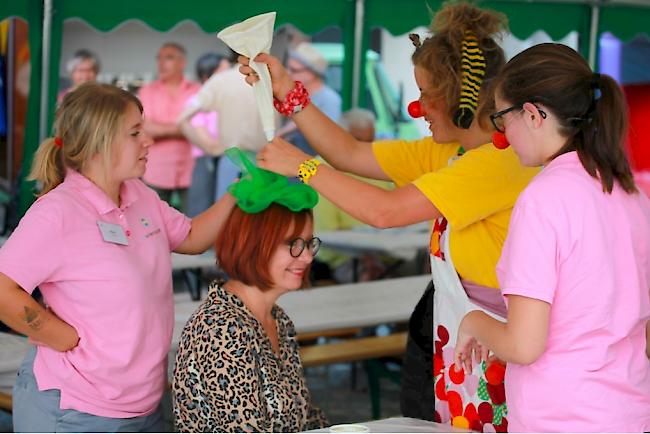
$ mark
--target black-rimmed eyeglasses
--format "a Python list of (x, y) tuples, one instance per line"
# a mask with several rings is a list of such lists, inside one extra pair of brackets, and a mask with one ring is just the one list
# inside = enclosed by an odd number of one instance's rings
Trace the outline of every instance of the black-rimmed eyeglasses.
[(290, 253), (292, 257), (297, 258), (301, 256), (306, 247), (307, 247), (310, 252), (312, 256), (315, 256), (319, 250), (321, 245), (321, 241), (318, 237), (314, 237), (308, 240), (303, 239), (299, 237), (288, 242)]
[[(503, 118), (504, 115), (514, 110), (523, 109), (523, 104), (518, 104), (510, 107), (501, 111), (494, 113), (490, 115), (490, 119), (494, 127), (497, 131), (501, 133), (505, 133), (505, 122)], [(547, 116), (545, 112), (537, 107), (540, 114), (543, 119), (546, 119)]]

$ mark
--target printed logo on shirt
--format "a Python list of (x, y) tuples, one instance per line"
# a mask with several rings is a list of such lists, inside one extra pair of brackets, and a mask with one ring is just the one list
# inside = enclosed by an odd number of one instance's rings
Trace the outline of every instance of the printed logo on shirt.
[(162, 231), (158, 228), (150, 232), (145, 235), (145, 238), (148, 238), (152, 236), (160, 233)]
[(149, 227), (150, 224), (148, 220), (144, 218), (141, 218), (140, 220), (141, 224), (145, 227)]

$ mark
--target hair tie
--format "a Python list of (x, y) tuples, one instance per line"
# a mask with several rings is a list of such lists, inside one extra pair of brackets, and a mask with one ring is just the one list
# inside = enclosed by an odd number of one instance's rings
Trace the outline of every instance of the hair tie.
[(598, 73), (594, 73), (590, 81), (590, 88), (593, 92), (592, 97), (592, 105), (602, 97), (602, 76)]
[(459, 106), (454, 115), (454, 124), (460, 128), (467, 129), (470, 127), (476, 113), (481, 86), (484, 78), (486, 65), (484, 56), (479, 44), (477, 37), (470, 31), (466, 31), (462, 44), (461, 68), (462, 72), (462, 79)]
[(63, 142), (61, 138), (62, 137), (56, 136), (54, 138), (54, 143), (56, 147), (61, 148), (63, 147)]
[(413, 45), (414, 45), (416, 49), (419, 48), (422, 44), (420, 38), (420, 36), (416, 33), (411, 33), (408, 35)]
[(601, 74), (597, 73), (593, 73), (589, 81), (589, 90), (591, 94), (591, 99), (589, 107), (582, 116), (575, 118), (568, 118), (575, 127), (581, 128), (591, 123), (596, 113), (598, 102), (602, 96), (602, 87)]
[(592, 89), (600, 89), (601, 87), (601, 74), (599, 73), (593, 73), (590, 85)]

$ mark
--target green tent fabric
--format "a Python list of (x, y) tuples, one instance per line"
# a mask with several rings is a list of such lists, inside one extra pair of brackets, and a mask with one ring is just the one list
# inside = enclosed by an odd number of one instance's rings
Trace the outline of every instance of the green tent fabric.
[[(507, 15), (510, 22), (510, 30), (517, 38), (526, 39), (539, 29), (543, 30), (554, 39), (560, 39), (572, 31), (588, 31), (590, 12), (589, 4), (569, 3), (562, 3), (546, 1), (527, 2), (502, 0), (485, 0), (477, 2), (479, 6), (494, 9)], [(418, 26), (428, 26), (431, 20), (430, 11), (436, 12), (445, 1), (439, 0), (430, 0), (426, 2), (419, 0), (402, 0), (399, 8), (394, 8), (394, 0), (369, 0), (366, 4), (366, 13), (368, 25), (372, 27), (383, 27), (394, 35), (400, 35)]]
[(206, 32), (216, 32), (232, 24), (265, 12), (277, 11), (276, 25), (291, 23), (307, 33), (314, 33), (329, 25), (343, 26), (345, 15), (351, 12), (350, 7), (353, 2), (342, 0), (332, 0), (325, 2), (306, 2), (302, 0), (261, 0), (246, 2), (216, 2), (212, 0), (185, 0), (181, 3), (175, 2), (162, 2), (158, 0), (118, 0), (89, 2), (84, 0), (54, 0), (55, 12), (59, 19), (64, 20), (72, 17), (82, 19), (99, 31), (108, 31), (125, 21), (131, 19), (141, 20), (157, 31), (167, 31), (183, 20), (192, 20)]
[(644, 34), (650, 37), (650, 7), (645, 8), (626, 5), (616, 5), (612, 4), (601, 8), (601, 12), (599, 24), (599, 35), (605, 32), (610, 32), (623, 41), (628, 41), (637, 36)]

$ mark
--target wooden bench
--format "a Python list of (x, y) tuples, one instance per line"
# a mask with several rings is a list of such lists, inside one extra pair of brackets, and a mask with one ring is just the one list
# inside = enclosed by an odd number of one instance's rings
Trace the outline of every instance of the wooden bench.
[(362, 328), (358, 327), (349, 327), (345, 328), (330, 330), (318, 331), (301, 333), (297, 334), (296, 338), (300, 343), (308, 341), (313, 341), (319, 338), (351, 338), (362, 331)]
[(348, 362), (365, 361), (372, 414), (374, 419), (378, 419), (380, 415), (380, 401), (381, 397), (379, 377), (388, 377), (400, 384), (401, 373), (389, 372), (378, 359), (384, 357), (403, 355), (406, 349), (407, 331), (383, 336), (376, 336), (347, 340), (340, 342), (307, 346), (300, 348), (302, 363), (305, 368), (322, 365)]
[(303, 366), (307, 367), (330, 364), (352, 362), (391, 356), (400, 356), (405, 352), (407, 337), (407, 333), (403, 332), (384, 336), (375, 336), (355, 339), (351, 339), (339, 342), (317, 345), (304, 346), (300, 349), (300, 353)]

